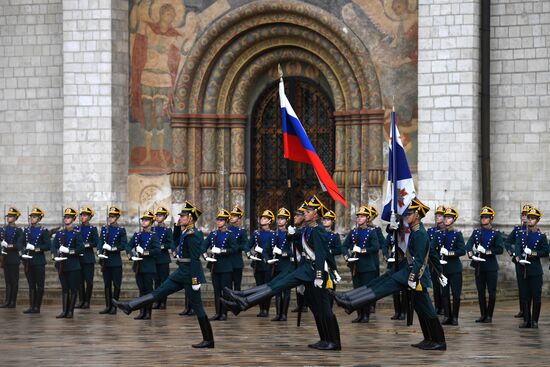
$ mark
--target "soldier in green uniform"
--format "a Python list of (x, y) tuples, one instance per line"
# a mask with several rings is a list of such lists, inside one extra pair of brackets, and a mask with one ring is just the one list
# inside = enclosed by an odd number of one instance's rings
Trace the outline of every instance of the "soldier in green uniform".
[(46, 259), (44, 252), (51, 250), (51, 239), (49, 231), (44, 227), (39, 224), (45, 214), (41, 208), (34, 207), (29, 214), (29, 226), (24, 228), (24, 240), (26, 244), (25, 250), (22, 256), (24, 260), (25, 272), (29, 287), (29, 293), (34, 295), (30, 299), (30, 307), (23, 313), (40, 313), (41, 306), (45, 287), (45, 271)]
[(195, 227), (195, 222), (203, 212), (187, 201), (179, 214), (179, 224), (182, 228), (182, 232), (179, 238), (176, 250), (176, 260), (178, 264), (178, 269), (171, 273), (167, 280), (158, 288), (151, 293), (145, 295), (133, 300), (126, 302), (120, 302), (113, 299), (113, 303), (127, 314), (132, 312), (156, 301), (165, 298), (169, 295), (184, 289), (188, 296), (192, 308), (195, 312), (197, 316), (203, 337), (203, 341), (192, 346), (195, 348), (214, 348), (214, 339), (212, 329), (202, 303), (200, 291), (201, 285), (206, 282), (200, 259), (202, 252), (203, 235)]
[(122, 282), (122, 262), (120, 252), (126, 250), (128, 246), (128, 240), (125, 228), (118, 225), (118, 220), (123, 212), (117, 207), (113, 206), (108, 209), (108, 224), (102, 227), (100, 235), (100, 243), (98, 247), (98, 257), (100, 258), (101, 268), (103, 275), (106, 308), (98, 313), (116, 315), (116, 308), (112, 302), (113, 298), (118, 300)]
[[(378, 252), (380, 247), (376, 231), (367, 225), (368, 221), (372, 214), (367, 206), (360, 206), (356, 214), (356, 219), (357, 227), (351, 230), (346, 237), (344, 241), (343, 248), (344, 257), (347, 262), (351, 272), (354, 289), (367, 285), (371, 280), (376, 279), (376, 264), (374, 258), (378, 256)], [(354, 323), (369, 323), (370, 305), (367, 305), (363, 308), (358, 310), (357, 314), (357, 318), (352, 321)]]
[[(141, 230), (134, 234), (126, 249), (129, 259), (133, 261), (133, 269), (137, 286), (139, 290), (139, 295), (143, 296), (152, 292), (153, 288), (153, 284), (157, 269), (156, 264), (156, 258), (160, 253), (160, 242), (157, 234), (152, 230), (152, 226), (155, 216), (152, 211), (147, 210), (141, 217)], [(152, 309), (152, 303), (141, 308), (140, 313), (134, 320), (147, 320), (151, 319)]]
[[(444, 214), (447, 208), (443, 205), (439, 205), (436, 209), (434, 216), (435, 226), (427, 229), (428, 234), (432, 245), (437, 246), (439, 242), (433, 241), (435, 234), (438, 230), (444, 230), (445, 226), (444, 221)], [(444, 313), (442, 304), (441, 299), (441, 293), (442, 291), (439, 285), (438, 279), (439, 275), (434, 267), (430, 267), (430, 271), (433, 287), (433, 298), (436, 309), (438, 315), (442, 315)], [(438, 255), (441, 249), (436, 246), (433, 250), (434, 250)]]
[[(480, 216), (480, 220), (481, 228), (475, 229), (471, 235), (466, 246), (466, 248), (469, 258), (473, 260), (470, 265), (475, 268), (475, 279), (481, 316), (475, 321), (479, 323), (491, 323), (495, 305), (498, 274), (499, 265), (495, 256), (503, 253), (503, 240), (500, 233), (492, 228), (492, 222), (496, 213), (491, 207), (485, 206), (481, 209)], [(486, 301), (485, 290), (488, 289), (488, 304)]]
[[(174, 245), (172, 229), (166, 226), (165, 222), (170, 212), (164, 207), (158, 207), (155, 212), (155, 220), (156, 224), (152, 229), (155, 234), (156, 232), (160, 245), (160, 253), (155, 257), (156, 267), (156, 272), (154, 280), (154, 286), (156, 290), (167, 278), (170, 272), (171, 254), (175, 249)], [(153, 306), (153, 309), (166, 309), (166, 299), (162, 299)]]
[(236, 239), (233, 233), (226, 228), (230, 217), (230, 212), (225, 209), (220, 209), (216, 217), (216, 222), (217, 230), (211, 232), (203, 242), (203, 247), (206, 253), (205, 258), (208, 262), (208, 267), (211, 273), (215, 299), (215, 306), (216, 314), (209, 320), (216, 320), (223, 321), (227, 320), (227, 310), (220, 300), (221, 296), (221, 292), (224, 287), (231, 287), (233, 270), (232, 263), (232, 257), (237, 251), (237, 244)]
[[(406, 265), (398, 267), (399, 270), (387, 272), (366, 286), (346, 292), (335, 292), (334, 296), (337, 304), (345, 309), (348, 314), (367, 305), (371, 302), (407, 288), (412, 289), (414, 294), (414, 308), (418, 315), (420, 325), (422, 329), (424, 340), (412, 346), (427, 350), (446, 350), (444, 332), (431, 301), (427, 288), (431, 286), (428, 268), (428, 262), (431, 258), (429, 238), (421, 220), (430, 209), (417, 198), (414, 198), (403, 215), (405, 221), (411, 229), (406, 252)], [(444, 277), (440, 281), (445, 282)]]
[[(270, 210), (264, 210), (259, 219), (260, 229), (253, 231), (246, 249), (247, 256), (252, 260), (251, 265), (254, 270), (254, 275), (257, 287), (271, 281), (272, 277), (272, 273), (271, 264), (267, 262), (272, 260), (273, 253), (272, 252), (276, 239), (276, 233), (270, 227), (275, 218), (274, 213)], [(256, 317), (268, 317), (271, 299), (266, 297), (260, 305), (260, 311)]]
[(516, 225), (508, 236), (505, 242), (505, 247), (513, 262), (515, 266), (517, 284), (518, 288), (519, 312), (513, 317), (518, 318), (523, 318), (524, 313), (522, 308), (525, 303), (525, 293), (523, 287), (523, 283), (520, 279), (523, 277), (523, 273), (524, 267), (519, 264), (516, 260), (516, 257), (513, 255), (515, 251), (516, 239), (520, 236), (521, 232), (525, 232), (527, 229), (527, 214), (533, 206), (532, 204), (526, 204), (522, 206), (520, 215), (521, 225)]
[[(273, 256), (272, 260), (268, 260), (272, 267), (272, 275), (275, 277), (288, 274), (294, 270), (291, 260), (292, 254), (292, 240), (287, 230), (291, 216), (290, 211), (282, 206), (277, 212), (277, 223), (276, 240), (275, 245), (272, 250)], [(287, 319), (291, 290), (288, 289), (276, 295), (276, 316), (270, 321), (286, 321)]]
[[(377, 209), (373, 206), (369, 204), (368, 208), (371, 212), (371, 216), (368, 221), (367, 224), (368, 227), (375, 231), (378, 239), (379, 247), (380, 247), (378, 253), (374, 257), (375, 264), (376, 270), (376, 277), (380, 277), (380, 256), (379, 256), (385, 241), (385, 238), (381, 228), (372, 222), (377, 218), (379, 214)], [(370, 308), (370, 313), (376, 313), (376, 302), (372, 302)]]
[[(328, 237), (328, 247), (329, 251), (327, 254), (327, 264), (329, 264), (334, 279), (333, 284), (333, 290), (336, 290), (336, 286), (341, 280), (341, 276), (339, 275), (336, 260), (336, 256), (343, 254), (342, 253), (342, 245), (340, 235), (334, 231), (334, 227), (337, 217), (335, 212), (327, 209), (326, 213), (323, 216), (322, 223), (324, 228), (327, 233)], [(333, 306), (333, 299), (331, 296), (330, 301), (331, 309)]]
[(538, 322), (540, 314), (543, 276), (543, 272), (540, 258), (549, 256), (549, 246), (547, 238), (545, 234), (541, 232), (537, 225), (543, 215), (537, 207), (532, 207), (527, 213), (527, 230), (520, 232), (517, 238), (514, 253), (516, 260), (523, 268), (523, 275), (520, 279), (525, 293), (525, 299), (523, 307), (523, 323), (518, 327), (523, 328), (538, 328)]
[(248, 242), (248, 237), (247, 232), (244, 228), (240, 227), (241, 221), (245, 211), (236, 204), (231, 211), (230, 224), (228, 228), (235, 236), (237, 243), (237, 248), (235, 253), (231, 257), (233, 269), (232, 278), (232, 289), (237, 290), (241, 290), (242, 277), (244, 265), (242, 254), (246, 247)]
[[(16, 308), (16, 303), (18, 290), (19, 280), (20, 253), (24, 248), (24, 238), (22, 229), (16, 226), (16, 222), (21, 213), (14, 207), (10, 207), (5, 215), (6, 221), (6, 225), (0, 229), (1, 247), (1, 265), (4, 269), (5, 287), (6, 294), (5, 301), (0, 308)], [(33, 288), (29, 295), (31, 300), (31, 309), (32, 307), (32, 301), (35, 293)]]
[(81, 280), (79, 290), (79, 295), (80, 303), (74, 308), (89, 309), (92, 293), (95, 268), (95, 259), (94, 248), (97, 248), (99, 241), (99, 237), (97, 228), (89, 223), (94, 215), (93, 209), (89, 207), (83, 207), (80, 212), (80, 225), (75, 227), (80, 233), (84, 246), (84, 253), (80, 256), (81, 276)]
[[(445, 325), (458, 325), (459, 310), (463, 279), (462, 275), (463, 269), (460, 257), (466, 254), (465, 242), (462, 233), (454, 229), (454, 225), (459, 216), (458, 210), (449, 206), (444, 213), (444, 219), (445, 229), (435, 233), (432, 241), (431, 248), (440, 248), (440, 262), (442, 266), (444, 276), (448, 279), (449, 286), (442, 288), (442, 302), (445, 317), (441, 324)], [(451, 290), (453, 299), (451, 304)]]
[(56, 232), (54, 241), (52, 245), (51, 251), (59, 277), (62, 288), (62, 293), (63, 311), (55, 318), (73, 318), (74, 309), (76, 304), (77, 296), (80, 284), (81, 278), (80, 255), (84, 253), (84, 245), (79, 231), (75, 229), (74, 222), (78, 214), (76, 210), (72, 208), (66, 208), (64, 211), (64, 228)]

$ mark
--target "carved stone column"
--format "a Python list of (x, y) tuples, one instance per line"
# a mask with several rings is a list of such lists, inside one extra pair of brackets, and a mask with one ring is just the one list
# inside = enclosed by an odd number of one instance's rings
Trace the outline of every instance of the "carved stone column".
[(172, 134), (172, 171), (170, 175), (170, 182), (172, 189), (172, 202), (175, 204), (182, 204), (186, 199), (186, 188), (189, 182), (189, 179), (187, 173), (187, 164), (188, 160), (186, 159), (187, 153), (187, 129), (181, 120), (177, 120), (171, 122)]
[(383, 158), (385, 153), (383, 148), (384, 136), (383, 132), (384, 110), (378, 109), (362, 111), (363, 119), (362, 130), (365, 131), (368, 137), (368, 145), (366, 150), (366, 159), (369, 165), (362, 168), (362, 176), (367, 178), (367, 187), (364, 191), (368, 193), (368, 202), (377, 207), (380, 213), (384, 200), (382, 196), (383, 190), (383, 185), (385, 181), (386, 175), (383, 165)]
[(246, 155), (245, 146), (245, 136), (246, 116), (242, 116), (242, 118), (236, 117), (231, 121), (231, 145), (230, 149), (231, 153), (230, 165), (229, 184), (230, 192), (231, 196), (230, 201), (230, 206), (237, 205), (244, 208), (245, 202), (245, 193), (247, 178), (245, 172), (245, 159)]
[[(346, 177), (345, 172), (345, 165), (346, 161), (345, 159), (346, 153), (345, 135), (346, 137), (345, 128), (344, 112), (334, 112), (335, 132), (335, 170), (333, 176), (334, 181), (341, 191), (345, 194)], [(335, 205), (335, 211), (338, 218), (336, 225), (337, 231), (342, 231), (347, 228), (345, 217), (345, 207), (340, 203), (338, 201)]]

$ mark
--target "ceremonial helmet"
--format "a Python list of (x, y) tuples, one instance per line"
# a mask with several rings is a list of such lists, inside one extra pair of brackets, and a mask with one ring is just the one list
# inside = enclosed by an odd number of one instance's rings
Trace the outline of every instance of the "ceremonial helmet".
[(203, 212), (188, 201), (186, 201), (184, 206), (181, 210), (179, 214), (180, 216), (184, 216), (188, 215), (192, 216), (195, 221), (199, 218), (202, 213)]
[(218, 212), (216, 216), (216, 219), (222, 219), (227, 221), (230, 217), (230, 213), (228, 210), (221, 208)]
[(36, 208), (32, 208), (31, 213), (30, 211), (29, 216), (38, 216), (42, 219), (44, 217), (45, 213), (41, 208), (35, 207)]
[(336, 213), (332, 210), (327, 210), (325, 214), (323, 215), (323, 219), (332, 219), (330, 220), (336, 221), (336, 217), (337, 219)]
[(317, 211), (318, 215), (322, 217), (326, 212), (328, 209), (316, 195), (314, 195), (310, 200), (305, 203), (305, 209), (308, 209)]
[(356, 213), (356, 216), (361, 215), (365, 215), (369, 217), (372, 217), (372, 213), (368, 206), (364, 205), (361, 205)]
[(522, 216), (523, 214), (527, 214), (534, 206), (533, 204), (529, 203), (524, 205), (523, 204), (521, 211)]
[(305, 201), (296, 209), (295, 214), (296, 215), (303, 215), (305, 211), (305, 207), (307, 203)]
[(445, 211), (444, 216), (448, 216), (453, 217), (455, 221), (458, 219), (459, 215), (458, 211), (455, 208), (451, 207), (447, 207)]
[(286, 208), (284, 207), (282, 207), (278, 209), (277, 213), (277, 217), (286, 217), (284, 218), (290, 219), (291, 215), (290, 211)]
[(527, 213), (527, 216), (533, 216), (538, 218), (536, 219), (540, 219), (542, 216), (542, 215), (541, 211), (537, 208), (533, 206)]
[(21, 213), (20, 212), (17, 208), (13, 207), (9, 207), (8, 212), (7, 210), (6, 216), (15, 216), (16, 218), (16, 219), (20, 217)]
[(431, 209), (426, 205), (424, 204), (416, 197), (412, 199), (412, 200), (408, 207), (407, 211), (415, 211), (419, 214), (420, 218), (424, 218), (429, 211)]
[(372, 219), (375, 219), (379, 214), (377, 210), (374, 206), (370, 205), (368, 207), (372, 215)]
[(261, 218), (264, 217), (269, 219), (273, 222), (275, 220), (275, 216), (273, 212), (270, 210), (267, 209), (263, 211), (259, 217)]
[(74, 220), (78, 214), (78, 213), (74, 208), (68, 207), (66, 209), (65, 207), (64, 214), (63, 212), (64, 217), (72, 217)]
[(443, 205), (438, 205), (436, 209), (434, 214), (442, 214), (444, 215), (447, 208)]
[(157, 215), (164, 215), (166, 217), (168, 216), (169, 212), (167, 208), (161, 206), (157, 208), (154, 214)]
[(80, 213), (80, 215), (85, 214), (89, 214), (91, 218), (92, 217), (94, 216), (94, 210), (90, 207), (82, 207)]
[(480, 217), (483, 216), (490, 216), (491, 219), (493, 219), (496, 213), (495, 212), (492, 208), (488, 206), (483, 206), (480, 213)]
[(111, 206), (108, 211), (108, 215), (111, 216), (120, 216), (122, 214), (122, 210), (119, 208), (115, 206)]
[(146, 219), (151, 220), (153, 220), (155, 216), (153, 212), (150, 210), (146, 210), (143, 214), (140, 219), (142, 220)]
[(244, 210), (237, 205), (235, 205), (231, 211), (231, 213), (229, 214), (239, 216), (241, 218), (242, 218), (244, 214)]

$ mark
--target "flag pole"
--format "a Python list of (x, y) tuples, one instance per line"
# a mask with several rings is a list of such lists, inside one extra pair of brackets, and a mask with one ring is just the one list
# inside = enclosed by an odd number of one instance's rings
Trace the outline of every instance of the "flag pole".
[[(286, 199), (288, 208), (291, 213), (295, 212), (294, 211), (293, 205), (292, 190), (292, 181), (291, 177), (292, 171), (292, 162), (290, 159), (286, 159), (286, 170), (287, 192), (287, 197)], [(278, 73), (281, 84), (283, 81), (283, 72), (282, 68), (280, 64), (278, 64)]]

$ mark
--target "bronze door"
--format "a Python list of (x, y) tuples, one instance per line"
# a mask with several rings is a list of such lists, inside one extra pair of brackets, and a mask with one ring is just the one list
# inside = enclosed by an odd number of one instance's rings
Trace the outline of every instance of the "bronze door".
[[(313, 169), (310, 165), (296, 162), (290, 162), (284, 158), (284, 151), (280, 105), (277, 82), (267, 88), (260, 96), (255, 104), (252, 116), (251, 186), (252, 190), (251, 201), (251, 227), (256, 228), (256, 217), (265, 209), (271, 209), (276, 215), (276, 210), (283, 206), (287, 207), (292, 203), (291, 213), (305, 199), (317, 194), (326, 205), (332, 208), (334, 203), (328, 194), (321, 191), (321, 187)], [(334, 107), (328, 96), (323, 92), (319, 86), (310, 80), (294, 78), (285, 78), (285, 92), (313, 145), (329, 173), (333, 173), (334, 168), (335, 138), (335, 130), (333, 118)], [(287, 189), (287, 177), (291, 178), (292, 190)]]

